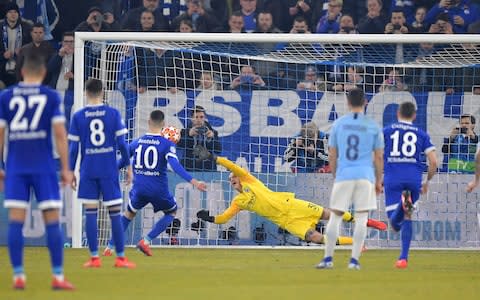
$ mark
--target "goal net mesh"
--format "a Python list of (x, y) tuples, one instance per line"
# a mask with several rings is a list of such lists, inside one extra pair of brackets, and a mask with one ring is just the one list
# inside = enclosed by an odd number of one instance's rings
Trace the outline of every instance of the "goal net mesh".
[[(472, 178), (476, 143), (455, 145), (449, 142), (452, 129), (460, 124), (460, 116), (467, 114), (479, 117), (480, 89), (480, 41), (472, 38), (472, 42), (460, 44), (439, 43), (365, 44), (270, 42), (168, 42), (160, 40), (144, 41), (116, 41), (86, 40), (84, 48), (84, 67), (79, 79), (98, 78), (104, 82), (107, 102), (121, 111), (129, 131), (129, 141), (146, 133), (149, 113), (155, 108), (165, 112), (167, 125), (191, 129), (194, 106), (203, 106), (209, 124), (218, 134), (213, 138), (218, 144), (217, 152), (249, 170), (272, 190), (295, 192), (297, 198), (308, 200), (327, 207), (333, 181), (325, 159), (329, 128), (333, 121), (347, 112), (345, 93), (353, 87), (364, 88), (369, 102), (366, 113), (385, 126), (396, 120), (396, 105), (407, 100), (414, 101), (418, 107), (416, 125), (429, 132), (435, 145), (440, 167), (427, 196), (422, 196), (414, 215), (414, 235), (412, 246), (424, 248), (479, 247), (480, 212), (477, 192), (470, 194), (465, 193), (466, 183)], [(229, 185), (227, 171), (221, 167), (211, 169), (199, 163), (181, 142), (177, 148), (180, 161), (196, 178), (208, 183), (208, 192), (201, 193), (173, 173), (169, 174), (170, 191), (176, 198), (179, 207), (174, 224), (153, 241), (153, 245), (306, 245), (304, 241), (282, 230), (267, 220), (254, 214), (242, 212), (224, 225), (206, 224), (197, 220), (196, 211), (207, 208), (213, 214), (221, 213), (228, 207), (236, 193)], [(154, 212), (150, 205), (139, 213), (127, 232), (127, 243), (135, 245), (163, 214)], [(368, 230), (367, 247), (399, 247), (399, 233)], [(108, 213), (99, 213), (100, 244), (104, 245), (110, 237)], [(383, 195), (378, 198), (378, 210), (371, 213), (371, 217), (386, 221)], [(343, 224), (342, 235), (351, 235), (352, 224)], [(318, 140), (311, 136), (311, 121), (318, 130)], [(127, 204), (129, 187), (124, 188), (124, 199)], [(298, 139), (304, 142), (294, 146)], [(202, 138), (194, 141), (202, 144)]]

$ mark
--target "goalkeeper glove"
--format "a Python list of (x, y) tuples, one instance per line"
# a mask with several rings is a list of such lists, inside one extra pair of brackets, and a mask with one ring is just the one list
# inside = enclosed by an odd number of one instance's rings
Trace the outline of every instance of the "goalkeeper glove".
[(212, 223), (214, 223), (215, 219), (215, 217), (210, 215), (208, 210), (201, 210), (197, 212), (197, 217), (202, 220)]

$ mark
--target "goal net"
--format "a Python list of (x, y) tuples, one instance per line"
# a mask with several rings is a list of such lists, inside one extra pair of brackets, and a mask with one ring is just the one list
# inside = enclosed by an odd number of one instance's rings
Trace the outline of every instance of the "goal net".
[[(190, 139), (192, 143), (215, 143), (215, 151), (247, 169), (260, 179), (272, 190), (295, 192), (297, 198), (308, 200), (328, 207), (332, 178), (326, 161), (328, 133), (333, 121), (347, 112), (345, 93), (356, 86), (364, 89), (369, 102), (366, 112), (383, 127), (396, 120), (396, 109), (399, 103), (408, 100), (415, 102), (418, 110), (415, 124), (429, 132), (436, 147), (440, 167), (428, 194), (422, 197), (415, 212), (413, 247), (428, 248), (455, 248), (480, 247), (480, 212), (477, 193), (467, 194), (464, 188), (473, 175), (473, 159), (477, 142), (468, 142), (466, 131), (459, 129), (457, 138), (450, 137), (464, 115), (478, 117), (480, 98), (480, 37), (476, 35), (396, 35), (389, 39), (382, 35), (194, 34), (162, 33), (80, 33), (76, 34), (75, 71), (76, 109), (84, 106), (83, 80), (91, 77), (101, 79), (106, 87), (105, 101), (121, 111), (129, 131), (128, 139), (132, 140), (146, 133), (149, 113), (154, 109), (161, 109), (166, 115), (166, 124), (191, 131), (194, 107), (201, 106), (216, 136), (201, 138), (202, 132)], [(177, 147), (180, 162), (198, 179), (207, 182), (208, 192), (200, 192), (173, 173), (169, 173), (169, 187), (179, 206), (174, 224), (153, 241), (153, 245), (309, 245), (302, 240), (286, 232), (267, 220), (252, 213), (242, 212), (223, 225), (207, 224), (196, 219), (196, 211), (207, 208), (212, 214), (222, 213), (237, 193), (229, 185), (227, 171), (220, 167), (205, 165), (189, 152), (191, 144), (180, 142)], [(127, 244), (135, 245), (149, 231), (163, 213), (154, 213), (150, 205), (139, 213), (127, 232)], [(399, 233), (368, 230), (367, 247), (399, 247)], [(81, 205), (74, 199), (72, 211), (73, 221), (72, 241), (74, 246), (85, 245)], [(108, 213), (99, 213), (100, 244), (104, 245), (110, 236)], [(372, 212), (371, 217), (386, 221), (383, 195), (378, 198), (378, 211)], [(351, 224), (343, 224), (343, 235), (351, 235)], [(129, 187), (125, 187), (124, 198), (127, 204)]]

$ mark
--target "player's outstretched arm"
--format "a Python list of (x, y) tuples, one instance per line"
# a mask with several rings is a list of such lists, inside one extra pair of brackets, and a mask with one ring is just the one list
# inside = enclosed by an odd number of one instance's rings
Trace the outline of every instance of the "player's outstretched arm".
[(479, 185), (480, 181), (480, 151), (477, 151), (477, 152), (475, 156), (475, 178), (467, 184), (467, 192), (471, 192)]
[(226, 223), (238, 213), (241, 209), (234, 203), (231, 203), (233, 204), (222, 213), (222, 214), (214, 216), (211, 216), (208, 210), (201, 210), (197, 212), (197, 217), (202, 220), (213, 223), (218, 224), (222, 224)]

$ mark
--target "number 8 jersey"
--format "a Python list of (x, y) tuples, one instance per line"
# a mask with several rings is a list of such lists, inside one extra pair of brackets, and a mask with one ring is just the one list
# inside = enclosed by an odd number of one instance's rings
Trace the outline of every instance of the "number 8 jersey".
[(9, 174), (42, 174), (51, 173), (55, 174), (56, 170), (53, 152), (52, 139), (51, 133), (52, 129), (52, 124), (58, 122), (65, 122), (65, 118), (60, 109), (60, 98), (56, 91), (45, 86), (19, 83), (3, 92), (0, 97), (0, 126), (8, 128), (8, 153), (6, 165), (6, 169)]
[(401, 121), (390, 125), (384, 128), (385, 149), (384, 154), (384, 162), (385, 182), (421, 182), (422, 178), (422, 174), (425, 168), (425, 157), (424, 155), (435, 149), (428, 134), (411, 123)]
[[(126, 150), (124, 135), (128, 132), (123, 123), (119, 112), (114, 108), (101, 104), (103, 105), (88, 105), (74, 114), (72, 118), (68, 139), (72, 142), (80, 142), (81, 148), (80, 178), (118, 178), (118, 169), (128, 164), (128, 153), (123, 154), (121, 162), (117, 163), (117, 150), (119, 145), (124, 145)], [(70, 150), (70, 168), (73, 170), (75, 166), (77, 151)], [(70, 143), (72, 147), (76, 143)]]

